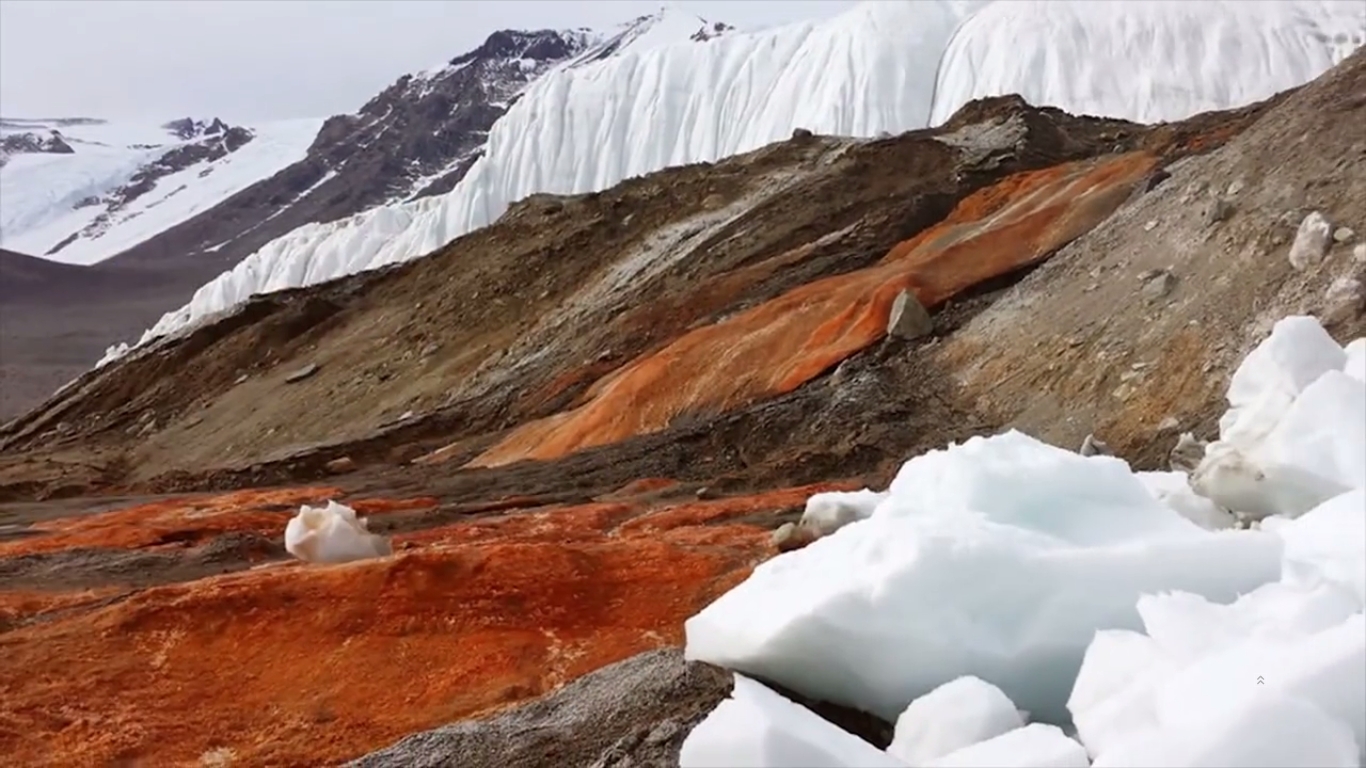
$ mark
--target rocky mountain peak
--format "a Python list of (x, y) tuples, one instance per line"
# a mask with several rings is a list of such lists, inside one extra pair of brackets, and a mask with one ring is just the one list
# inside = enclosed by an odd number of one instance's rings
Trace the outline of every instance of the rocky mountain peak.
[(4, 135), (0, 140), (0, 167), (6, 162), (9, 156), (16, 154), (29, 153), (71, 154), (75, 151), (66, 141), (59, 130), (51, 129), (45, 137), (39, 132), (27, 132)]
[(701, 42), (709, 40), (735, 30), (734, 26), (726, 24), (723, 22), (707, 22), (703, 20), (703, 26), (689, 38), (696, 42)]
[(493, 33), (477, 48), (449, 60), (448, 66), (453, 67), (482, 61), (497, 60), (526, 59), (545, 62), (559, 61), (570, 56), (582, 49), (584, 33), (563, 32), (551, 30), (528, 31), (510, 30), (501, 30)]
[(212, 136), (224, 133), (229, 130), (229, 126), (216, 116), (210, 121), (197, 120), (189, 117), (185, 117), (165, 123), (162, 127), (181, 140), (188, 140), (202, 136)]

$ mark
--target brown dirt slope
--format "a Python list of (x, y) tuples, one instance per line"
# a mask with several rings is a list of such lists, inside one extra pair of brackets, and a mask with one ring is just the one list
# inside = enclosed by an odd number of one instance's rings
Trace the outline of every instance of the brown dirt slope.
[[(1340, 342), (1366, 334), (1361, 286), (1366, 280), (1366, 121), (1366, 51), (1359, 51), (1339, 67), (1296, 93), (1218, 151), (1169, 165), (1170, 177), (1062, 250), (941, 346), (933, 359), (956, 372), (964, 400), (993, 420), (1017, 426), (1056, 443), (1072, 447), (1092, 431), (1129, 459), (1152, 465), (1174, 444), (1177, 430), (1193, 430), (1212, 438), (1230, 373), (1277, 319), (1293, 313), (1318, 316)], [(1287, 259), (1297, 226), (1310, 211), (1321, 211), (1342, 232), (1322, 263), (1300, 272)], [(1167, 270), (1175, 279), (1168, 294), (1155, 297), (1143, 290), (1154, 270)], [(1358, 280), (1357, 290), (1330, 295), (1330, 286)]]
[[(792, 373), (765, 384), (742, 385), (718, 396), (636, 405), (659, 414), (630, 429), (565, 443), (567, 451), (665, 427), (687, 431), (735, 406), (755, 407), (785, 392), (798, 395), (807, 416), (832, 401), (828, 392), (813, 399), (795, 389), (877, 340), (881, 314), (897, 288), (920, 280), (932, 305), (955, 299), (1046, 255), (1122, 201), (1150, 164), (1188, 152), (1195, 138), (1207, 147), (1255, 118), (1261, 107), (1154, 129), (1030, 107), (1013, 96), (970, 104), (944, 128), (875, 141), (801, 137), (728, 160), (661, 171), (601, 193), (570, 198), (534, 197), (516, 206), (495, 224), (420, 260), (388, 270), (258, 299), (225, 320), (85, 378), (0, 434), (0, 452), (28, 460), (24, 467), (0, 467), (14, 494), (82, 482), (175, 489), (303, 477), (328, 458), (348, 452), (367, 465), (390, 463), (394, 451), (446, 446), (445, 456), (469, 461), (507, 430), (581, 405), (606, 386), (598, 381), (695, 333), (712, 336), (695, 360), (728, 343), (726, 319), (752, 324), (823, 292), (821, 280), (852, 274), (840, 295), (802, 313), (804, 326), (774, 326), (757, 335), (779, 340), (762, 355), (787, 355)], [(969, 419), (941, 419), (935, 385), (926, 381), (910, 399), (927, 399), (925, 441), (938, 440)], [(891, 251), (940, 221), (973, 192), (979, 194), (941, 234)], [(1079, 179), (1104, 180), (1098, 204), (1065, 201)], [(1001, 238), (1024, 243), (1005, 258), (982, 262), (993, 251), (974, 220)], [(788, 348), (803, 327), (845, 338), (806, 350)], [(652, 475), (674, 476), (677, 462), (697, 466), (695, 449), (691, 460), (664, 454)], [(933, 373), (894, 354), (907, 377), (934, 380)], [(1042, 176), (1017, 174), (1113, 153)], [(725, 459), (734, 470), (755, 462), (768, 448), (756, 445), (755, 457)], [(313, 375), (291, 384), (285, 378), (313, 366)], [(83, 481), (69, 471), (75, 461), (89, 468)], [(850, 317), (852, 335), (838, 328)]]

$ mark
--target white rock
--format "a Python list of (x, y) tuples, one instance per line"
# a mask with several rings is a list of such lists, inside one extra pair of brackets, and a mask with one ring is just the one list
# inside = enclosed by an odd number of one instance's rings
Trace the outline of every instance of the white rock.
[(1325, 290), (1323, 316), (1325, 321), (1330, 323), (1353, 319), (1360, 314), (1366, 306), (1366, 292), (1361, 281), (1351, 277), (1338, 277)]
[(1331, 239), (1331, 223), (1317, 211), (1313, 211), (1305, 217), (1298, 228), (1288, 256), (1291, 265), (1297, 270), (1304, 270), (1321, 262), (1328, 249)]

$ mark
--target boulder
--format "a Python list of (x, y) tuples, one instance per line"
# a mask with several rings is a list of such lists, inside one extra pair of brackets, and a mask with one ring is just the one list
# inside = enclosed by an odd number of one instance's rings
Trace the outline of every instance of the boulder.
[(643, 653), (586, 675), (546, 697), (490, 717), (452, 724), (406, 737), (391, 746), (348, 763), (359, 768), (418, 768), (457, 765), (467, 768), (562, 768), (569, 765), (597, 768), (676, 766), (683, 739), (699, 721), (729, 694), (733, 678), (723, 670), (698, 662), (685, 662), (680, 649), (672, 648)]
[(887, 334), (894, 337), (910, 340), (922, 337), (933, 331), (933, 321), (927, 310), (913, 293), (903, 290), (897, 296), (893, 303), (888, 319)]

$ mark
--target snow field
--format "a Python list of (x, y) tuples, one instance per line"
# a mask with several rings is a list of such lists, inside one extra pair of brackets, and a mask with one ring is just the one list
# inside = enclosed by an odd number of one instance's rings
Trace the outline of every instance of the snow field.
[[(1366, 338), (1338, 346), (1312, 317), (1289, 317), (1246, 357), (1230, 382), (1220, 438), (1207, 446), (1199, 484), (1182, 473), (1135, 473), (1117, 457), (1082, 457), (1013, 431), (926, 453), (907, 461), (880, 500), (874, 491), (820, 495), (807, 510), (857, 509), (810, 546), (773, 558), (686, 623), (686, 657), (726, 667), (747, 681), (690, 734), (683, 748), (683, 766), (884, 765), (883, 756), (910, 766), (1104, 766), (1123, 767), (1362, 766), (1366, 759), (1366, 382), (1357, 376)], [(859, 709), (896, 721), (896, 734), (885, 754), (765, 688), (756, 679), (771, 680), (803, 695)], [(1226, 467), (1232, 450), (1242, 457), (1234, 469), (1202, 473), (1206, 462)], [(1261, 522), (1247, 529), (1232, 528), (1234, 516)]]

